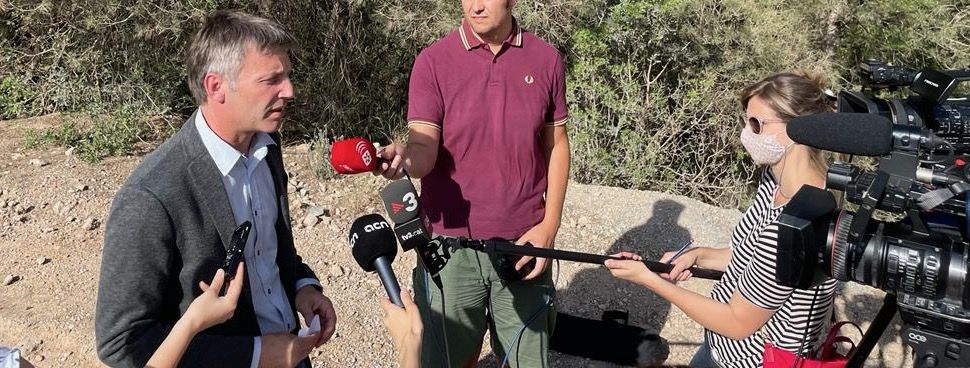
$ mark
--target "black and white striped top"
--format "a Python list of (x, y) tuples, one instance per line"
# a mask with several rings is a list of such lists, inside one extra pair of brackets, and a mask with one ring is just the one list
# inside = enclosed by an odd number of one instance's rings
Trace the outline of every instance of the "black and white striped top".
[(714, 360), (724, 367), (761, 367), (765, 337), (776, 346), (794, 352), (801, 345), (816, 289), (818, 293), (814, 304), (808, 338), (812, 343), (805, 347), (810, 350), (820, 340), (823, 326), (830, 315), (836, 280), (830, 279), (810, 290), (799, 290), (776, 284), (775, 277), (778, 231), (777, 218), (785, 206), (773, 207), (774, 194), (778, 186), (767, 168), (762, 177), (753, 203), (744, 214), (732, 235), (732, 259), (722, 279), (715, 284), (711, 293), (711, 298), (724, 303), (729, 302), (735, 291), (757, 306), (776, 311), (763, 328), (743, 340), (734, 340), (708, 330), (705, 332)]

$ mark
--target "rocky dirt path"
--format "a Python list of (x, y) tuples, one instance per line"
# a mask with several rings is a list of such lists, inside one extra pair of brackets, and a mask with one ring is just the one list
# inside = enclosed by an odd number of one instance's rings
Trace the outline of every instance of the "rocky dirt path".
[[(59, 146), (24, 150), (24, 130), (48, 127), (60, 120), (55, 116), (0, 123), (0, 279), (0, 346), (18, 346), (29, 361), (40, 367), (100, 366), (94, 350), (93, 317), (105, 218), (113, 195), (139, 161), (140, 156), (112, 158), (97, 164), (86, 164)], [(391, 367), (394, 361), (391, 343), (381, 325), (378, 301), (383, 291), (376, 276), (359, 271), (350, 254), (345, 237), (350, 224), (358, 215), (383, 212), (377, 193), (385, 182), (366, 174), (323, 181), (313, 174), (315, 151), (303, 145), (285, 148), (287, 167), (293, 179), (290, 187), (296, 244), (308, 264), (315, 270), (337, 309), (339, 322), (335, 339), (312, 354), (316, 367)], [(690, 237), (698, 245), (727, 246), (732, 227), (740, 214), (737, 210), (716, 208), (687, 198), (665, 194), (571, 183), (557, 246), (562, 249), (603, 254), (629, 249), (654, 258)], [(686, 364), (701, 339), (701, 329), (678, 310), (646, 291), (612, 279), (606, 270), (597, 266), (562, 262), (559, 271), (558, 309), (586, 318), (599, 318), (604, 309), (628, 310), (631, 324), (657, 331), (670, 342), (670, 365)], [(865, 328), (878, 307), (882, 292), (851, 284), (844, 287), (837, 303), (840, 316), (863, 322)], [(869, 361), (871, 366), (911, 366), (910, 359), (904, 359), (897, 326), (888, 331)], [(553, 353), (551, 359), (555, 367), (608, 367), (604, 363)], [(414, 256), (404, 253), (393, 264), (402, 285), (410, 285)], [(684, 286), (706, 294), (712, 282), (694, 279)], [(482, 357), (482, 366), (496, 366), (487, 346)]]

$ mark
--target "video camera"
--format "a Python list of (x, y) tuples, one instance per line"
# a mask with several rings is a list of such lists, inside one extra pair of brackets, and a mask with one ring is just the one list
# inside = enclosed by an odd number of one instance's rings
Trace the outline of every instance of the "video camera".
[[(861, 364), (898, 308), (904, 325), (904, 340), (914, 349), (916, 366), (965, 366), (970, 364), (970, 295), (968, 245), (970, 237), (970, 209), (967, 199), (970, 182), (970, 103), (967, 98), (970, 70), (921, 70), (886, 65), (876, 60), (868, 60), (859, 65), (864, 86), (861, 91), (843, 91), (838, 95), (837, 112), (793, 119), (788, 126), (789, 136), (797, 142), (830, 151), (877, 156), (877, 166), (870, 171), (848, 163), (836, 163), (827, 171), (826, 188), (842, 192), (843, 199), (857, 209), (838, 208), (833, 193), (805, 185), (780, 214), (780, 235), (776, 281), (787, 286), (806, 289), (829, 277), (873, 286), (888, 292), (885, 303), (848, 365)], [(908, 88), (913, 93), (905, 98), (880, 98), (878, 94)]]

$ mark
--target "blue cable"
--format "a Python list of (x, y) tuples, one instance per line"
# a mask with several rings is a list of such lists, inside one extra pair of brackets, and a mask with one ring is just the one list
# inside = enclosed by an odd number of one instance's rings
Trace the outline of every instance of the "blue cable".
[(527, 327), (537, 319), (546, 309), (552, 305), (555, 299), (555, 289), (558, 284), (559, 274), (560, 269), (559, 264), (559, 260), (556, 260), (556, 269), (553, 287), (553, 296), (545, 303), (525, 322), (516, 335), (511, 344), (509, 344), (509, 350), (505, 356), (499, 368), (504, 368), (506, 365), (511, 354), (512, 347), (515, 346)]

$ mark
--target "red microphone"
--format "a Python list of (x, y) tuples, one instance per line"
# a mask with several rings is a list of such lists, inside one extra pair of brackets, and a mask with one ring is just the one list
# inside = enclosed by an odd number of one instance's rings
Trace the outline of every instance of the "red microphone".
[(375, 171), (380, 160), (376, 153), (374, 146), (369, 140), (360, 137), (346, 139), (334, 142), (331, 147), (331, 155), (330, 162), (335, 171), (341, 174), (354, 174)]

